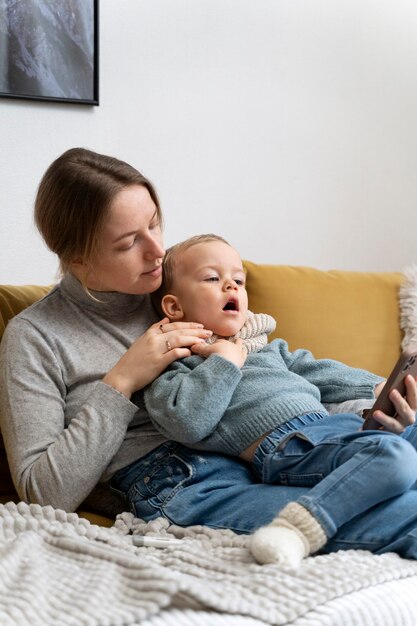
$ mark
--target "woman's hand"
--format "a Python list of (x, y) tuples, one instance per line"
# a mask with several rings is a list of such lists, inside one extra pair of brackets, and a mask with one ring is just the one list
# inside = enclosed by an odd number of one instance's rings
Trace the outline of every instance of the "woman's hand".
[[(407, 426), (414, 424), (416, 420), (417, 404), (417, 385), (415, 379), (410, 375), (405, 376), (406, 396), (404, 399), (396, 389), (390, 392), (389, 397), (395, 408), (397, 413), (397, 417), (391, 417), (379, 410), (374, 412), (373, 416), (380, 424), (383, 429), (398, 434), (402, 433)], [(385, 383), (380, 383), (375, 389), (375, 396), (378, 397)]]
[(196, 344), (191, 347), (193, 353), (198, 354), (203, 357), (206, 358), (212, 354), (218, 354), (231, 362), (240, 368), (244, 365), (247, 357), (247, 351), (241, 339), (237, 339), (235, 343), (225, 339), (218, 339), (214, 344), (200, 343)]
[(191, 355), (191, 346), (204, 343), (207, 338), (212, 335), (211, 331), (204, 329), (202, 324), (185, 322), (170, 323), (167, 317), (160, 322), (155, 323), (141, 336), (137, 339), (116, 364), (104, 377), (102, 381), (125, 395), (129, 400), (133, 393), (150, 383), (175, 360), (186, 357)]

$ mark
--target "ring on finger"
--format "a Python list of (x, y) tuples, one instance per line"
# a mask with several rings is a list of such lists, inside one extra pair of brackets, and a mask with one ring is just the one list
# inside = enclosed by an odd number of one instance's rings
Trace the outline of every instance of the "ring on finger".
[(166, 351), (168, 352), (172, 350), (172, 347), (169, 341), (167, 339), (165, 342), (167, 350)]

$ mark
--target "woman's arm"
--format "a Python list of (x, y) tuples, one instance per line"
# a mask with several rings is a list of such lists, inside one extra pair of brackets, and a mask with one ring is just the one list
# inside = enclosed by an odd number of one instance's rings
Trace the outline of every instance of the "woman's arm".
[(204, 329), (201, 324), (189, 322), (178, 322), (170, 323), (167, 317), (161, 321), (154, 324), (136, 340), (103, 379), (104, 382), (122, 393), (129, 399), (133, 393), (149, 384), (174, 361), (191, 355), (191, 346), (204, 342), (206, 338), (212, 335), (211, 331)]
[(0, 345), (0, 404), (1, 426), (11, 472), (19, 496), (24, 500), (44, 505), (48, 504), (69, 511), (75, 510), (99, 481), (105, 469), (120, 447), (128, 425), (138, 408), (119, 393), (99, 380), (90, 386), (90, 390), (67, 425), (65, 420), (67, 399), (67, 391), (61, 366), (46, 337), (25, 320), (11, 320)]

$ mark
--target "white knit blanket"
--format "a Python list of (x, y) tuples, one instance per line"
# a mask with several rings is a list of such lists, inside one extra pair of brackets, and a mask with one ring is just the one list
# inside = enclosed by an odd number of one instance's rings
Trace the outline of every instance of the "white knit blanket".
[[(187, 625), (226, 626), (254, 626), (260, 624), (293, 624), (297, 626), (319, 625), (382, 624), (413, 626), (417, 623), (417, 605), (406, 601), (414, 596), (417, 585), (417, 562), (402, 559), (394, 554), (375, 556), (363, 551), (348, 551), (306, 559), (298, 572), (285, 571), (273, 565), (261, 566), (254, 562), (247, 548), (247, 538), (228, 531), (213, 530), (205, 527), (179, 528), (159, 519), (147, 524), (126, 513), (118, 517), (114, 526), (109, 529), (94, 525), (74, 514), (36, 505), (8, 503), (0, 506), (0, 625), (5, 626), (82, 626), (130, 626), (141, 624), (148, 626)], [(183, 538), (182, 544), (164, 549), (134, 547), (129, 535), (133, 533)], [(362, 596), (369, 592), (369, 602)], [(396, 599), (401, 598), (401, 608)]]

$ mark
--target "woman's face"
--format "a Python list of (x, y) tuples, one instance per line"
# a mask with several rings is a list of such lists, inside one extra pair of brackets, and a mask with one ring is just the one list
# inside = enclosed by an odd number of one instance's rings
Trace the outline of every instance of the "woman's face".
[(117, 292), (140, 295), (153, 292), (160, 286), (162, 277), (161, 263), (165, 252), (162, 243), (161, 226), (158, 219), (156, 207), (146, 187), (137, 185), (125, 188), (116, 195), (100, 237), (97, 258), (92, 262), (87, 275), (86, 283), (88, 288), (96, 291)]

